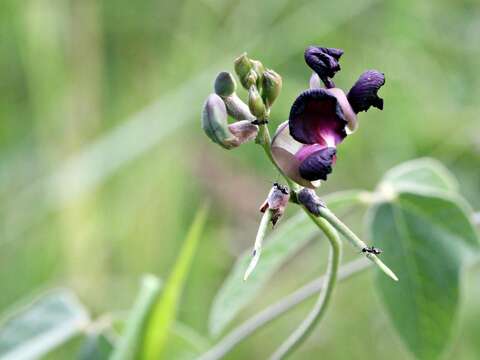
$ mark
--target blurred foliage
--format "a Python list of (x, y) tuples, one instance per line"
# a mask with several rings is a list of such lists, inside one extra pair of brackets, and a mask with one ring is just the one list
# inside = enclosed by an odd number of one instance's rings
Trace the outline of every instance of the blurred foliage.
[[(360, 130), (340, 146), (335, 171), (320, 191), (324, 194), (338, 189), (372, 188), (386, 169), (403, 160), (430, 155), (441, 160), (459, 179), (461, 192), (477, 210), (480, 206), (480, 124), (478, 120), (480, 91), (480, 5), (477, 0), (402, 1), (348, 0), (330, 1), (170, 1), (140, 0), (133, 4), (124, 0), (3, 0), (0, 6), (0, 225), (0, 311), (38, 291), (58, 285), (71, 287), (96, 315), (129, 308), (135, 297), (139, 276), (147, 272), (167, 276), (197, 207), (206, 198), (213, 200), (209, 223), (198, 249), (180, 306), (179, 319), (202, 333), (207, 333), (209, 305), (236, 257), (251, 244), (259, 217), (257, 211), (271, 183), (278, 177), (253, 143), (228, 153), (210, 144), (199, 128), (199, 112), (217, 71), (232, 70), (232, 59), (245, 50), (283, 76), (283, 89), (272, 112), (272, 127), (286, 119), (292, 100), (308, 85), (309, 71), (303, 61), (304, 46), (316, 44), (343, 48), (342, 71), (335, 77), (337, 85), (348, 89), (364, 69), (376, 68), (386, 73), (387, 83), (381, 91), (386, 110), (360, 114)], [(407, 355), (371, 289), (370, 276), (365, 274), (338, 288), (334, 303), (321, 327), (293, 358), (306, 359), (321, 355), (328, 359), (374, 358), (405, 359)], [(321, 272), (326, 248), (315, 244), (278, 273), (260, 299), (244, 312), (243, 317)], [(478, 359), (480, 351), (476, 335), (480, 321), (478, 270), (465, 281), (465, 304), (460, 317), (460, 333), (446, 358)], [(228, 358), (265, 358), (301, 318), (307, 308), (303, 306), (274, 323), (237, 348)], [(359, 229), (360, 221), (354, 213), (347, 219)], [(51, 358), (65, 358), (65, 352), (58, 351)], [(67, 345), (78, 350), (80, 342), (74, 341)], [(354, 255), (347, 249), (345, 258)]]

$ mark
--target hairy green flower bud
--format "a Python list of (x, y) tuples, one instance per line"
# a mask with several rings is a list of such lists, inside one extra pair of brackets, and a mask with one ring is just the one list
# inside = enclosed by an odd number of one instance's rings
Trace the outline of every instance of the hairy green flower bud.
[(248, 104), (249, 106), (250, 112), (255, 116), (260, 119), (264, 118), (266, 114), (266, 109), (262, 99), (256, 87), (257, 86), (252, 85), (249, 90)]
[(256, 85), (258, 81), (258, 76), (256, 72), (253, 69), (248, 72), (248, 73), (241, 81), (244, 87), (248, 90), (249, 90), (251, 86), (256, 86)]
[(228, 129), (228, 117), (225, 105), (222, 99), (217, 94), (210, 94), (204, 105), (202, 113), (202, 128), (208, 137), (213, 141), (227, 149), (231, 147), (227, 144), (235, 138)]
[(238, 57), (238, 58), (234, 60), (234, 66), (235, 72), (239, 78), (241, 83), (244, 88), (248, 89), (249, 87), (246, 82), (248, 76), (253, 67), (251, 63), (249, 58), (247, 57), (247, 53), (243, 53), (243, 54)]
[(246, 104), (238, 97), (236, 93), (231, 94), (233, 95), (222, 97), (227, 109), (228, 114), (232, 117), (237, 120), (248, 120), (252, 121), (255, 120), (255, 116), (252, 115), (247, 104)]
[(214, 87), (215, 93), (221, 97), (225, 97), (233, 94), (236, 90), (236, 83), (231, 73), (227, 72), (222, 72), (217, 75), (217, 76), (215, 80)]
[(264, 66), (263, 65), (260, 61), (251, 59), (250, 61), (251, 65), (257, 76), (256, 84), (258, 89), (260, 89), (262, 85), (263, 79), (263, 74), (265, 70)]
[[(210, 94), (204, 105), (202, 113), (202, 127), (207, 136), (214, 142), (226, 149), (231, 149), (256, 138), (258, 131), (258, 126), (251, 123), (251, 120), (246, 120), (238, 121), (228, 125), (228, 118), (226, 106), (222, 98), (215, 94)], [(236, 95), (234, 94), (226, 98), (229, 99)], [(251, 118), (252, 117), (247, 108), (246, 110)]]
[(281, 76), (274, 71), (269, 69), (268, 69), (263, 73), (262, 92), (262, 98), (266, 106), (270, 108), (275, 100), (278, 96), (281, 90), (282, 86), (282, 80)]

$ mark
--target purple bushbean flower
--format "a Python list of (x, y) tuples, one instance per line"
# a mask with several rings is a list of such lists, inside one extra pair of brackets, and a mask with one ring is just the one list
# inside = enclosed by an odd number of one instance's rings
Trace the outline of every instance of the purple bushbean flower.
[[(300, 185), (310, 188), (314, 188), (320, 185), (320, 180), (326, 180), (336, 160), (336, 149), (346, 136), (354, 131), (357, 127), (357, 114), (361, 111), (367, 111), (371, 105), (383, 110), (383, 100), (376, 94), (385, 81), (384, 75), (376, 70), (369, 70), (363, 73), (347, 95), (340, 88), (335, 88), (331, 79), (340, 68), (338, 61), (344, 51), (337, 49), (314, 47), (309, 47), (305, 52), (305, 60), (318, 76), (313, 76), (310, 82), (312, 88), (301, 93), (294, 102), (290, 111), (289, 120), (280, 125), (272, 141), (272, 153), (276, 162), (285, 174)], [(326, 88), (320, 88), (319, 78), (325, 84)]]

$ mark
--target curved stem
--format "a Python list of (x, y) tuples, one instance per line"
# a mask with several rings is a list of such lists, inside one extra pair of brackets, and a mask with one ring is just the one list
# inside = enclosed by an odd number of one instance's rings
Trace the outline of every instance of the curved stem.
[[(324, 218), (344, 236), (356, 247), (360, 250), (368, 246), (351, 230), (326, 207), (322, 207), (318, 210), (320, 211), (320, 216)], [(387, 275), (394, 280), (398, 282), (398, 278), (393, 271), (384, 264), (376, 255), (367, 253), (366, 257), (373, 262)]]
[(278, 166), (273, 157), (271, 150), (271, 139), (269, 131), (267, 125), (259, 125), (259, 131), (256, 142), (261, 145), (270, 161), (275, 167), (286, 181), (288, 185), (291, 190), (297, 189), (299, 187), (289, 178), (283, 173), (282, 169)]
[(317, 301), (311, 311), (301, 324), (275, 352), (272, 356), (270, 360), (279, 360), (284, 358), (299, 346), (309, 335), (315, 326), (324, 315), (330, 301), (337, 278), (341, 255), (341, 242), (335, 229), (330, 225), (328, 221), (322, 218), (318, 218), (307, 212), (309, 216), (312, 220), (325, 234), (330, 243), (330, 250), (325, 285), (324, 289), (320, 293)]
[[(326, 280), (326, 275), (322, 275), (303, 286), (297, 290), (265, 308), (232, 330), (215, 345), (200, 357), (198, 360), (217, 360), (222, 358), (233, 348), (239, 343), (247, 338), (261, 328), (284, 314), (290, 310), (324, 289)], [(338, 275), (338, 281), (342, 281), (362, 272), (370, 267), (372, 264), (364, 259), (360, 258), (340, 267)]]

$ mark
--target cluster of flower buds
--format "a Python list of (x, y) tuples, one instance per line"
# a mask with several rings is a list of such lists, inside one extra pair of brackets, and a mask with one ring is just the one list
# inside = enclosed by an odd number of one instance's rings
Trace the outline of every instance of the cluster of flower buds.
[[(282, 86), (282, 79), (277, 73), (269, 69), (265, 69), (262, 63), (257, 60), (249, 59), (246, 54), (243, 54), (234, 61), (235, 71), (242, 85), (248, 92), (248, 105), (240, 99), (236, 92), (236, 83), (231, 73), (227, 72), (222, 72), (218, 74), (214, 84), (214, 93), (210, 94), (203, 106), (202, 117), (202, 127), (207, 136), (214, 142), (226, 149), (234, 148), (248, 141), (255, 139), (259, 130), (258, 125), (266, 123), (271, 106), (279, 94)], [(228, 116), (234, 119), (234, 123), (229, 123)]]
[(274, 183), (265, 201), (260, 208), (260, 210), (263, 214), (266, 211), (271, 211), (272, 214), (271, 219), (272, 225), (275, 226), (278, 221), (282, 216), (288, 203), (290, 196), (289, 188), (285, 186), (278, 183)]

